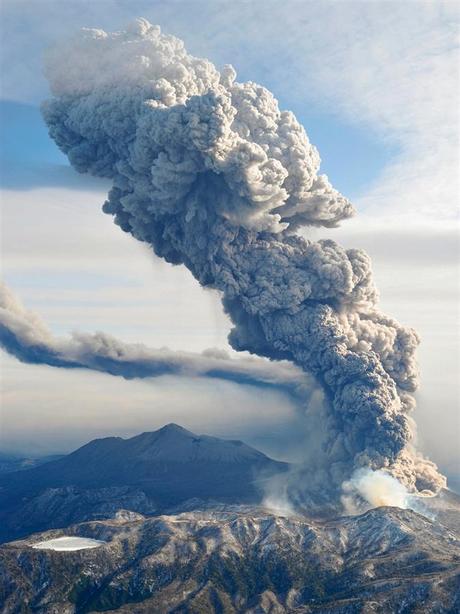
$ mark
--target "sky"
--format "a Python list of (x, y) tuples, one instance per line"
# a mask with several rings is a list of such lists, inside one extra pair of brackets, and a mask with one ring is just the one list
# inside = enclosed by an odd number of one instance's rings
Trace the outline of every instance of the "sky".
[[(201, 289), (186, 270), (157, 260), (147, 248), (120, 231), (101, 210), (109, 183), (76, 174), (48, 136), (38, 106), (49, 95), (42, 69), (42, 54), (48, 46), (81, 26), (120, 29), (139, 15), (184, 40), (190, 53), (208, 58), (219, 67), (231, 62), (241, 80), (253, 80), (271, 89), (284, 109), (292, 109), (321, 153), (322, 170), (353, 203), (359, 214), (338, 230), (302, 230), (306, 237), (331, 237), (347, 247), (362, 247), (371, 255), (383, 310), (417, 330), (422, 339), (418, 355), (421, 373), (416, 416), (420, 448), (454, 480), (460, 475), (459, 348), (459, 242), (457, 213), (459, 201), (459, 147), (458, 4), (454, 2), (345, 2), (201, 1), (39, 1), (3, 0), (1, 7), (0, 169), (2, 220), (2, 276), (28, 307), (40, 315), (55, 334), (102, 330), (126, 341), (193, 352), (213, 347), (230, 350), (226, 339), (230, 326), (215, 292)], [(2, 353), (1, 450), (33, 454), (67, 451), (96, 436), (131, 435), (174, 421), (199, 432), (243, 439), (280, 458), (294, 458), (304, 438), (303, 425), (290, 400), (282, 394), (225, 382), (167, 377), (151, 381), (127, 381), (103, 374), (25, 365)]]

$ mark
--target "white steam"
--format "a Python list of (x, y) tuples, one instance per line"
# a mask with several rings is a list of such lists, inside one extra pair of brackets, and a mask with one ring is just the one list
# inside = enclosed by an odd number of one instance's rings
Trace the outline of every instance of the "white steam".
[(373, 471), (369, 469), (363, 468), (354, 472), (351, 478), (342, 485), (343, 494), (341, 500), (345, 512), (351, 515), (358, 514), (370, 509), (385, 506), (397, 507), (403, 509), (410, 509), (432, 518), (432, 512), (425, 507), (423, 501), (429, 494), (413, 494), (397, 479), (388, 473), (381, 470)]
[(349, 513), (356, 513), (359, 509), (359, 504), (356, 497), (359, 497), (371, 508), (383, 506), (393, 506), (405, 509), (408, 505), (409, 494), (405, 486), (396, 479), (382, 470), (374, 471), (367, 469), (360, 469), (355, 472), (349, 481), (344, 482), (343, 487), (344, 494), (342, 500), (345, 510)]

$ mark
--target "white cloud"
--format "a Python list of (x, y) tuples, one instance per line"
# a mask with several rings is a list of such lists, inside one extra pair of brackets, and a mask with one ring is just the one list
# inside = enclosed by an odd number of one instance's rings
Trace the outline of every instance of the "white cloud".
[(459, 4), (451, 2), (379, 2), (305, 3), (292, 11), (293, 2), (276, 7), (268, 23), (265, 19), (250, 36), (267, 37), (271, 41), (282, 35), (277, 24), (283, 24), (286, 35), (280, 45), (289, 56), (289, 66), (273, 64), (274, 78), (281, 84), (290, 83), (289, 99), (306, 102), (312, 99), (357, 124), (364, 124), (378, 137), (399, 148), (399, 153), (357, 204), (358, 208), (369, 208), (373, 215), (388, 214), (437, 217), (450, 217), (457, 212), (459, 201), (459, 166), (460, 90), (458, 34)]
[(60, 188), (39, 188), (25, 192), (9, 190), (2, 192), (3, 227), (2, 250), (3, 271), (6, 279), (31, 309), (39, 311), (56, 334), (66, 333), (70, 330), (99, 330), (120, 336), (126, 341), (141, 342), (158, 347), (164, 345), (180, 350), (200, 351), (209, 347), (227, 347), (226, 339), (230, 326), (216, 294), (211, 291), (204, 291), (183, 267), (173, 267), (156, 258), (148, 248), (122, 233), (109, 216), (102, 214), (101, 206), (106, 196), (106, 191), (67, 190)]

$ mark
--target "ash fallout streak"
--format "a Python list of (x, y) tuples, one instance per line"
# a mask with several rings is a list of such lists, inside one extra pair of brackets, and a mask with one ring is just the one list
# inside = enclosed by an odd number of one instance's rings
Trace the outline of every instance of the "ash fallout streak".
[(184, 264), (202, 285), (221, 291), (223, 305), (234, 325), (229, 340), (232, 347), (275, 360), (288, 359), (318, 379), (328, 396), (323, 415), (324, 441), (313, 472), (336, 493), (357, 468), (385, 469), (412, 491), (436, 491), (446, 483), (433, 464), (412, 451), (413, 426), (410, 414), (418, 378), (414, 355), (418, 342), (417, 334), (379, 311), (368, 255), (357, 249), (344, 250), (332, 240), (310, 241), (295, 232), (304, 226), (332, 227), (354, 214), (353, 206), (331, 186), (326, 176), (319, 174), (320, 157), (292, 112), (280, 111), (273, 94), (253, 82), (237, 83), (234, 69), (227, 65), (220, 73), (209, 61), (189, 56), (181, 41), (140, 18), (121, 33), (86, 29), (47, 53), (46, 70), (53, 97), (43, 105), (43, 113), (51, 136), (79, 172), (111, 178), (114, 184), (103, 208), (124, 231), (149, 244), (157, 255), (174, 264)]

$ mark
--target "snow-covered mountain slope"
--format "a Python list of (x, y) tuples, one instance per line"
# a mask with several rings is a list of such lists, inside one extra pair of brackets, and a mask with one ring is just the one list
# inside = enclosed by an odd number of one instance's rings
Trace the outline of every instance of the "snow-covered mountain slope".
[[(117, 519), (75, 525), (66, 529), (34, 535), (22, 541), (6, 544), (0, 548), (0, 597), (4, 614), (33, 611), (39, 614), (62, 614), (110, 611), (137, 613), (265, 613), (392, 613), (455, 613), (460, 608), (460, 550), (455, 536), (445, 528), (409, 510), (382, 507), (358, 516), (319, 522), (296, 516), (276, 516), (261, 508), (241, 507), (219, 511), (190, 512), (177, 515), (143, 518), (120, 514)], [(65, 536), (74, 536), (106, 542), (93, 549), (62, 552), (33, 549), (36, 543)]]

